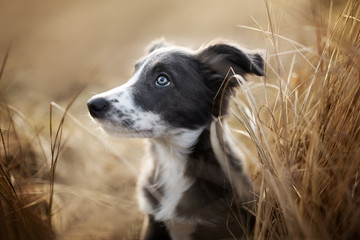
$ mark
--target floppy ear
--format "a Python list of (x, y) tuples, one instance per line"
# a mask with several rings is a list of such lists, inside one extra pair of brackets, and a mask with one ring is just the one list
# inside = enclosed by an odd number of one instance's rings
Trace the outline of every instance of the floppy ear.
[(151, 43), (150, 44), (146, 49), (146, 51), (148, 54), (156, 50), (157, 49), (169, 46), (170, 44), (164, 39), (166, 38), (161, 38), (156, 40)]
[(265, 76), (264, 67), (264, 62), (263, 58), (260, 53), (253, 52), (246, 50), (242, 49), (239, 47), (225, 43), (218, 43), (206, 47), (198, 51), (197, 56), (199, 60), (203, 63), (208, 65), (211, 69), (220, 74), (224, 76), (226, 75), (230, 67), (233, 68), (236, 74), (244, 75), (247, 74), (255, 74), (259, 76)]

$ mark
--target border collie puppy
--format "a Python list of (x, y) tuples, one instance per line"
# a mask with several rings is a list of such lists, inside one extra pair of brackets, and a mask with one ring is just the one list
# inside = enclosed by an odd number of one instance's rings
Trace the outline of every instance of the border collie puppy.
[(224, 137), (220, 122), (213, 120), (226, 113), (229, 97), (238, 83), (232, 72), (244, 76), (248, 74), (264, 75), (264, 61), (259, 53), (251, 52), (229, 43), (214, 43), (194, 51), (186, 48), (171, 46), (162, 40), (152, 44), (147, 55), (136, 63), (134, 74), (126, 84), (95, 96), (87, 102), (90, 114), (108, 134), (118, 137), (141, 137), (150, 138), (151, 145), (149, 157), (145, 162), (138, 183), (138, 199), (140, 207), (150, 217), (144, 239), (210, 239), (243, 238), (250, 227), (253, 217), (246, 209), (251, 208), (252, 186), (249, 177), (244, 171), (244, 161), (237, 156), (230, 142)]

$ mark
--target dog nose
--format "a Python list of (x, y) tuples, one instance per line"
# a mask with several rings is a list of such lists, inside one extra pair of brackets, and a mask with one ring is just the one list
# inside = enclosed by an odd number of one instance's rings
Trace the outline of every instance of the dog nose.
[(88, 108), (91, 116), (95, 118), (103, 118), (108, 110), (109, 108), (109, 103), (106, 99), (102, 98), (93, 98), (95, 99), (90, 99), (87, 103)]

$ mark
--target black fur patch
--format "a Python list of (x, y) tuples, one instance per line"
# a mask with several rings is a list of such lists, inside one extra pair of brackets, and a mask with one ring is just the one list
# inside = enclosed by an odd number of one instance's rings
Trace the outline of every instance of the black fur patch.
[(222, 171), (212, 150), (208, 130), (204, 130), (199, 139), (192, 152), (188, 157), (185, 175), (195, 180), (194, 184), (184, 193), (176, 209), (179, 216), (184, 216), (192, 218), (201, 219), (214, 223), (217, 223), (225, 220), (229, 207), (229, 202), (232, 197), (231, 187), (226, 177)]
[[(140, 71), (138, 80), (133, 87), (134, 102), (144, 110), (159, 114), (174, 128), (181, 128), (194, 129), (209, 124), (212, 119), (212, 115), (216, 116), (226, 113), (228, 102), (228, 98), (232, 92), (231, 89), (238, 86), (237, 80), (231, 78), (231, 73), (227, 79), (226, 76), (231, 66), (235, 71), (235, 73), (243, 75), (250, 73), (260, 75), (264, 75), (264, 63), (262, 58), (259, 54), (246, 52), (234, 46), (226, 44), (216, 44), (208, 47), (197, 52), (186, 51), (180, 48), (172, 48), (163, 43), (154, 45), (149, 55), (136, 64), (136, 71)], [(170, 81), (170, 85), (166, 87), (160, 87), (155, 84), (157, 78), (162, 75), (166, 76)]]
[(144, 240), (167, 240), (171, 240), (171, 238), (167, 229), (164, 223), (162, 222), (155, 221), (155, 220), (152, 216), (148, 216), (149, 218), (149, 220), (146, 232), (144, 238)]
[[(241, 226), (251, 229), (253, 227), (254, 217), (234, 201), (235, 194), (227, 178), (219, 165), (211, 146), (210, 137), (210, 133), (206, 128), (201, 135), (188, 158), (185, 174), (195, 180), (194, 184), (184, 193), (176, 209), (178, 216), (189, 218), (201, 219), (208, 224), (197, 225), (193, 239), (229, 239), (233, 236), (240, 237), (244, 237), (244, 233)], [(240, 161), (232, 157), (234, 161)]]
[(217, 72), (225, 76), (230, 67), (234, 69), (235, 73), (243, 75), (250, 73), (255, 74), (261, 76), (265, 75), (264, 70), (264, 61), (259, 53), (251, 53), (253, 52), (243, 50), (238, 47), (225, 43), (220, 43), (211, 45), (200, 51), (198, 55), (200, 60), (206, 63), (213, 69)]
[[(151, 54), (145, 61), (142, 66), (139, 78), (133, 87), (133, 92), (135, 104), (144, 110), (159, 114), (174, 128), (182, 128), (195, 129), (208, 123), (211, 121), (211, 109), (213, 93), (206, 85), (202, 73), (200, 63), (193, 57), (188, 54), (178, 51), (167, 51), (156, 54)], [(161, 75), (166, 75), (171, 82), (169, 86), (165, 87), (160, 87), (156, 86), (155, 81)]]

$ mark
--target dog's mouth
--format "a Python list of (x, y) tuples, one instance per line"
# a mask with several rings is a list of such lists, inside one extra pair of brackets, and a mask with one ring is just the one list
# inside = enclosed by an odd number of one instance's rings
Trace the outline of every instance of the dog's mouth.
[(106, 133), (107, 132), (110, 135), (117, 137), (151, 137), (154, 135), (154, 131), (149, 129), (145, 130), (132, 129), (126, 128), (114, 128), (106, 126), (102, 126), (102, 127)]
[(142, 129), (134, 128), (132, 124), (129, 124), (129, 122), (125, 120), (123, 121), (118, 122), (118, 121), (114, 122), (110, 120), (106, 119), (96, 119), (96, 120), (104, 131), (108, 134), (115, 137), (138, 137), (147, 138), (154, 137), (154, 129)]

